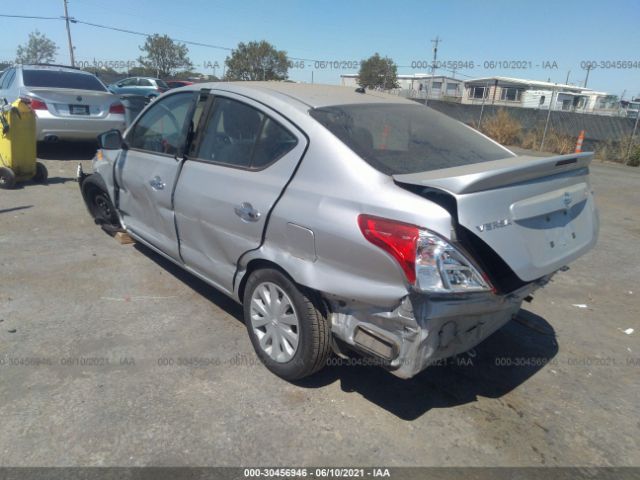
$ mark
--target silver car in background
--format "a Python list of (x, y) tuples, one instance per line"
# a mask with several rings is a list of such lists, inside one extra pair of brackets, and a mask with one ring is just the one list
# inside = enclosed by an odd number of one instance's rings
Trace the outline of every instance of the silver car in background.
[(258, 356), (271, 371), (291, 381), (319, 371), (332, 351), (343, 357), (357, 351), (403, 378), (410, 378), (434, 362), (469, 350), (510, 320), (535, 290), (547, 284), (555, 273), (592, 248), (597, 240), (598, 219), (589, 179), (590, 153), (540, 158), (518, 156), (469, 127), (420, 104), (381, 93), (338, 87), (273, 82), (200, 84), (167, 93), (147, 107), (123, 136), (116, 130), (101, 136), (92, 175), (78, 171), (83, 197), (97, 222), (123, 228), (136, 239), (242, 304), (248, 333)]
[(104, 84), (91, 73), (68, 67), (51, 65), (20, 65), (7, 69), (0, 78), (0, 99), (5, 98), (10, 103), (20, 97), (28, 100), (36, 116), (37, 141), (54, 142), (58, 140), (95, 140), (98, 134), (110, 129), (125, 130), (125, 109), (118, 96), (108, 91)]

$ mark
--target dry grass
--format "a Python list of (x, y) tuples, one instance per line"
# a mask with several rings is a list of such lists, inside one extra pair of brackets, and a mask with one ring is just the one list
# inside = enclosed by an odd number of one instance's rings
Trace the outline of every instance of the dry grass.
[(608, 141), (600, 144), (596, 150), (595, 155), (597, 159), (612, 161), (636, 167), (640, 165), (640, 144), (635, 142), (629, 150), (629, 141)]
[[(505, 110), (498, 110), (498, 112), (484, 120), (480, 129), (483, 133), (502, 144), (516, 146), (527, 149), (539, 150), (544, 129), (539, 128), (523, 131), (521, 124)], [(601, 160), (613, 161), (631, 166), (640, 166), (640, 144), (635, 143), (631, 150), (631, 154), (627, 160), (629, 145), (628, 141), (610, 141), (608, 142), (600, 142), (595, 152), (595, 157)], [(544, 151), (560, 154), (574, 153), (577, 137), (559, 133), (549, 129), (545, 138)]]
[[(547, 134), (545, 138), (544, 149), (546, 151), (562, 154), (566, 154), (574, 152), (577, 139), (571, 136), (558, 133), (554, 131), (547, 131)], [(535, 129), (527, 131), (521, 138), (519, 144), (522, 148), (533, 149), (539, 149), (542, 140), (543, 132), (542, 130)]]
[(519, 139), (522, 129), (520, 122), (510, 116), (506, 110), (500, 109), (496, 114), (489, 117), (481, 124), (480, 130), (486, 135), (494, 139), (499, 143), (506, 145), (512, 145)]

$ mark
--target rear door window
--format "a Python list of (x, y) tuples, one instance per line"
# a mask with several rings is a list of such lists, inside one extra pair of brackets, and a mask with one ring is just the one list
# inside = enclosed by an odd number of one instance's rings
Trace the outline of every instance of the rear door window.
[(298, 141), (296, 137), (273, 119), (267, 117), (264, 122), (262, 130), (254, 150), (251, 166), (253, 168), (262, 168), (274, 162), (280, 158), (295, 147)]
[(107, 91), (103, 84), (92, 74), (76, 72), (49, 70), (37, 70), (23, 69), (23, 78), (25, 86), (32, 87), (66, 88), (71, 89), (101, 91)]
[(294, 148), (297, 143), (297, 138), (277, 122), (262, 112), (250, 106), (238, 101), (218, 96), (214, 101), (213, 108), (206, 124), (195, 156), (199, 159), (244, 168), (260, 169), (264, 168), (277, 160)]
[(138, 85), (141, 86), (149, 86), (149, 87), (153, 86), (153, 85), (150, 80), (144, 78), (140, 78), (138, 81)]

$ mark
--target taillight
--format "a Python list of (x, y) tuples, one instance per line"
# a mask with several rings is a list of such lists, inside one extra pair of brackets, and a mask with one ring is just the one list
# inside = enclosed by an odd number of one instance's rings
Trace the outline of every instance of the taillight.
[(363, 215), (358, 216), (358, 223), (361, 231), (366, 239), (375, 245), (381, 248), (395, 258), (400, 265), (409, 283), (413, 284), (416, 280), (415, 265), (417, 240), (419, 236), (419, 228), (413, 225), (373, 216)]
[(32, 110), (47, 110), (47, 107), (45, 102), (38, 99), (36, 99), (32, 98), (31, 100), (30, 98), (30, 106)]
[(388, 219), (361, 214), (358, 218), (359, 227), (365, 238), (391, 255), (398, 263), (402, 269), (408, 282), (418, 291), (436, 293), (451, 293), (489, 291), (491, 287), (487, 279), (462, 252), (444, 239), (428, 230), (409, 224)]
[(421, 230), (417, 244), (416, 253), (416, 288), (424, 292), (452, 293), (486, 291), (491, 290), (488, 280), (461, 251), (439, 236), (427, 230)]
[(125, 109), (123, 104), (118, 102), (111, 105), (109, 109), (109, 113), (116, 114), (125, 114)]

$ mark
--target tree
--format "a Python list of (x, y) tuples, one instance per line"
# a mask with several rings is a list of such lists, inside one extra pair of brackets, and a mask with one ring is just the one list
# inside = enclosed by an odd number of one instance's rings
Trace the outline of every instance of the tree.
[(152, 77), (158, 75), (158, 70), (148, 67), (136, 66), (128, 69), (127, 74), (128, 77)]
[(377, 52), (375, 54), (361, 63), (358, 82), (360, 86), (371, 89), (378, 88), (386, 90), (400, 87), (397, 80), (397, 67), (394, 61), (388, 57), (382, 58)]
[(138, 61), (146, 68), (153, 71), (161, 78), (165, 78), (174, 74), (178, 69), (189, 69), (193, 67), (188, 56), (188, 49), (185, 44), (177, 43), (166, 35), (155, 34), (146, 38), (145, 44), (139, 49), (147, 55), (140, 57)]
[(277, 50), (274, 46), (264, 40), (259, 42), (253, 41), (246, 44), (242, 42), (238, 44), (237, 48), (232, 51), (231, 56), (226, 58), (225, 63), (227, 67), (225, 78), (227, 80), (243, 80), (247, 81), (260, 80), (285, 80), (288, 76), (288, 61), (286, 52)]
[(16, 62), (21, 64), (38, 63), (52, 63), (55, 59), (58, 47), (55, 43), (37, 30), (29, 34), (28, 42), (24, 45), (18, 46), (16, 54)]
[(87, 66), (80, 69), (92, 73), (97, 77), (104, 83), (108, 85), (115, 82), (123, 77), (122, 73), (121, 73), (110, 67), (101, 67)]

